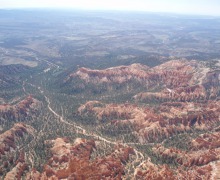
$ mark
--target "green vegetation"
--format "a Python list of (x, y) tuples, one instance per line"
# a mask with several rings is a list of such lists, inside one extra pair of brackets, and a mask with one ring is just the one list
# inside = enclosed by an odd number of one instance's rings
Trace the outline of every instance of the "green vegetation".
[[(67, 137), (71, 143), (78, 137), (95, 140), (94, 135), (99, 135), (111, 141), (122, 143), (130, 143), (146, 157), (150, 157), (153, 163), (160, 164), (167, 164), (173, 167), (177, 167), (176, 157), (168, 158), (160, 156), (152, 151), (155, 144), (161, 143), (166, 147), (172, 147), (188, 151), (191, 147), (191, 139), (207, 131), (199, 131), (194, 129), (185, 133), (177, 133), (167, 139), (165, 135), (160, 137), (156, 141), (152, 133), (151, 144), (140, 144), (134, 130), (134, 125), (130, 124), (115, 123), (114, 119), (120, 122), (127, 119), (125, 117), (119, 117), (115, 114), (98, 119), (94, 113), (79, 114), (78, 108), (88, 101), (100, 101), (104, 103), (134, 103), (142, 107), (148, 106), (156, 107), (163, 102), (157, 98), (145, 99), (137, 104), (132, 97), (141, 92), (146, 92), (146, 87), (134, 79), (124, 83), (98, 83), (94, 84), (86, 82), (77, 77), (68, 79), (69, 74), (76, 72), (78, 68), (83, 67), (94, 69), (102, 69), (122, 65), (129, 65), (133, 63), (140, 63), (152, 67), (173, 59), (195, 59), (199, 61), (203, 61), (206, 66), (214, 70), (219, 69), (220, 47), (219, 40), (220, 24), (218, 18), (213, 18), (210, 22), (205, 18), (196, 19), (183, 16), (176, 16), (153, 14), (136, 14), (132, 16), (128, 14), (114, 13), (99, 14), (101, 12), (69, 12), (27, 11), (0, 11), (0, 56), (0, 104), (6, 104), (15, 105), (29, 95), (42, 103), (35, 112), (30, 112), (16, 116), (12, 116), (12, 109), (7, 113), (0, 116), (0, 134), (13, 127), (16, 122), (22, 122), (33, 127), (35, 131), (33, 134), (27, 134), (16, 140), (16, 149), (8, 154), (0, 156), (0, 164), (5, 166), (2, 172), (0, 169), (0, 176), (4, 177), (6, 173), (14, 167), (21, 151), (25, 153), (29, 169), (34, 168), (40, 171), (51, 156), (50, 150), (51, 145), (50, 140), (60, 137)], [(113, 144), (100, 141), (100, 144), (92, 154), (92, 159), (109, 154), (114, 148)], [(83, 127), (91, 136), (79, 132), (74, 128), (75, 124)], [(149, 92), (156, 92), (162, 89), (159, 83), (157, 88), (147, 90)], [(14, 63), (25, 63), (38, 66), (30, 67)], [(208, 28), (203, 27), (205, 23), (209, 24)], [(61, 121), (61, 115), (65, 122)], [(49, 106), (54, 112), (50, 111)]]

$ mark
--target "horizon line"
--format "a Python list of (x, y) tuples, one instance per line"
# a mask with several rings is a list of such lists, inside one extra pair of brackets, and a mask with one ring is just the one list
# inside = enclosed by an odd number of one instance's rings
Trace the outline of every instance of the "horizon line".
[(191, 13), (181, 12), (177, 12), (159, 11), (154, 11), (144, 10), (126, 9), (102, 9), (84, 8), (80, 8), (62, 7), (63, 8), (55, 7), (15, 7), (7, 8), (5, 7), (1, 8), (0, 6), (0, 10), (62, 10), (69, 11), (67, 10), (80, 11), (97, 12), (124, 12), (139, 13), (143, 13), (160, 14), (165, 14), (178, 15), (193, 16), (197, 16), (214, 17), (219, 17), (220, 19), (220, 15), (209, 14)]

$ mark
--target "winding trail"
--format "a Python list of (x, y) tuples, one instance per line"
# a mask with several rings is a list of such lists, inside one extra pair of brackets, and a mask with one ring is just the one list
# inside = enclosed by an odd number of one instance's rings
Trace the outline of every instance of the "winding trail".
[[(117, 143), (118, 142), (112, 141), (111, 141), (103, 137), (93, 133), (88, 133), (84, 128), (80, 126), (75, 123), (71, 123), (67, 122), (64, 118), (53, 110), (50, 105), (51, 103), (49, 99), (46, 95), (44, 95), (42, 90), (40, 90), (42, 94), (45, 98), (47, 102), (47, 106), (50, 111), (57, 117), (58, 117), (61, 122), (68, 125), (72, 126), (78, 130), (80, 130), (83, 135), (96, 138), (97, 139), (105, 142), (111, 144), (116, 145)], [(120, 143), (123, 145), (127, 146), (127, 144), (125, 143)], [(141, 153), (142, 155), (140, 156), (144, 157), (142, 153)], [(38, 89), (40, 89), (39, 86)]]
[[(87, 130), (80, 126), (75, 123), (71, 123), (67, 122), (64, 118), (52, 109), (50, 105), (51, 103), (49, 99), (43, 92), (39, 86), (38, 88), (43, 96), (45, 97), (47, 104), (48, 109), (57, 117), (58, 117), (61, 122), (66, 124), (72, 126), (78, 130), (80, 130), (83, 135), (95, 138), (95, 139), (100, 140), (106, 143), (112, 144), (113, 145), (117, 145), (118, 143), (114, 141), (109, 140), (105, 138), (94, 133), (90, 133), (86, 131)], [(141, 166), (145, 161), (145, 159), (143, 153), (142, 153), (133, 147), (135, 154), (136, 158), (134, 162), (133, 161), (133, 167), (134, 169)], [(123, 146), (128, 147), (128, 144), (126, 143), (121, 143)], [(137, 166), (134, 165), (137, 161)], [(133, 144), (137, 144), (139, 143), (135, 143)]]
[[(94, 133), (91, 133), (87, 131), (87, 130), (80, 126), (75, 123), (71, 123), (66, 121), (63, 116), (59, 115), (57, 112), (52, 109), (50, 99), (46, 96), (44, 92), (41, 88), (41, 87), (35, 85), (27, 82), (23, 82), (26, 83), (27, 83), (33, 87), (39, 90), (39, 91), (45, 99), (47, 103), (47, 107), (51, 113), (59, 119), (59, 121), (70, 126), (73, 126), (76, 130), (77, 128), (78, 133), (79, 133), (86, 136), (91, 137), (100, 141), (102, 141), (109, 144), (116, 145), (118, 144), (118, 142), (109, 140), (101, 136)], [(143, 154), (144, 153), (142, 153), (133, 147), (132, 147), (134, 150), (136, 158), (135, 159), (132, 163), (133, 164), (133, 168), (135, 169), (139, 167), (145, 162), (145, 158)], [(126, 147), (133, 144), (134, 145), (140, 145), (140, 143), (122, 143), (124, 142), (120, 143), (120, 144)]]

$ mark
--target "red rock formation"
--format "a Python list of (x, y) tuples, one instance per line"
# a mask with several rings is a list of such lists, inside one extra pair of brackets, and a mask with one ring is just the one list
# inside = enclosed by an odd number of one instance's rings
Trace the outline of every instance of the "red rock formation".
[(18, 162), (17, 164), (12, 170), (7, 173), (4, 179), (7, 180), (17, 179), (21, 179), (21, 177), (25, 170), (27, 170), (27, 164), (25, 163)]
[[(137, 102), (140, 101), (153, 102), (157, 101), (159, 105), (153, 106), (139, 106), (127, 103), (123, 104), (106, 104), (96, 101), (90, 101), (78, 108), (78, 112), (82, 115), (91, 115), (96, 116), (99, 121), (103, 123), (110, 123), (116, 126), (122, 124), (133, 124), (133, 134), (138, 138), (140, 143), (153, 142), (168, 138), (176, 134), (196, 130), (213, 130), (220, 121), (220, 101), (216, 98), (219, 93), (219, 71), (209, 69), (202, 64), (195, 61), (171, 61), (153, 68), (143, 66), (142, 70), (139, 65), (135, 65), (112, 68), (101, 70), (94, 70), (82, 68), (68, 78), (79, 77), (87, 83), (99, 84), (104, 83), (110, 84), (115, 83), (128, 83), (135, 81), (147, 88), (145, 92), (137, 94), (134, 98)], [(220, 178), (219, 170), (220, 166), (220, 155), (219, 128), (216, 128), (216, 132), (201, 135), (195, 139), (192, 140), (190, 150), (186, 151), (178, 149), (172, 147), (168, 148), (158, 145), (153, 148), (155, 155), (162, 159), (173, 161), (177, 162), (178, 168), (172, 168), (167, 165), (158, 165), (154, 164), (149, 160), (139, 166), (135, 171), (135, 179), (179, 179), (183, 180), (188, 179), (216, 179)], [(148, 92), (153, 89), (155, 92)]]
[(175, 179), (173, 171), (167, 166), (166, 165), (162, 166), (158, 166), (152, 163), (151, 162), (149, 158), (146, 162), (141, 165), (141, 167), (137, 168), (135, 171), (135, 178), (138, 179), (143, 179), (160, 180), (165, 180), (170, 179), (168, 180), (173, 180)]
[(137, 101), (147, 101), (151, 102), (155, 100), (166, 101), (176, 101), (187, 102), (199, 100), (203, 100), (207, 99), (208, 96), (205, 88), (201, 85), (196, 85), (192, 86), (182, 87), (171, 89), (167, 88), (159, 92), (143, 92), (138, 94), (134, 96), (134, 99)]
[(200, 103), (164, 103), (156, 107), (139, 107), (135, 105), (127, 103), (128, 104), (105, 104), (95, 101), (90, 101), (78, 108), (78, 110), (81, 115), (95, 115), (97, 119), (103, 122), (104, 120), (108, 119), (116, 125), (119, 124), (132, 124), (134, 128), (134, 133), (139, 139), (140, 143), (147, 142), (167, 138), (177, 133), (191, 130), (192, 128), (202, 130), (208, 129), (212, 129), (215, 124), (219, 122), (220, 110), (220, 103), (215, 101), (207, 101), (206, 104)]
[(24, 152), (21, 152), (19, 158), (17, 159), (15, 167), (12, 168), (6, 175), (4, 179), (8, 180), (15, 179), (21, 179), (22, 175), (23, 175), (25, 170), (28, 170), (28, 167), (26, 163), (25, 162)]
[(109, 82), (122, 83), (130, 80), (133, 78), (134, 78), (139, 81), (142, 81), (149, 74), (146, 74), (147, 70), (149, 70), (149, 67), (139, 64), (133, 64), (129, 66), (122, 66), (111, 68), (110, 68), (103, 70), (93, 70), (86, 68), (80, 68), (77, 72), (70, 75), (69, 78), (72, 78), (77, 76), (86, 81), (87, 82), (98, 83)]
[(94, 160), (90, 160), (90, 157), (95, 147), (95, 142), (92, 140), (78, 139), (72, 144), (61, 138), (59, 138), (53, 141), (52, 140), (53, 146), (51, 149), (52, 153), (52, 156), (47, 165), (45, 165), (43, 172), (40, 174), (35, 170), (27, 175), (27, 179), (32, 179), (33, 177), (41, 179), (92, 179), (96, 180), (101, 179), (121, 179), (124, 172), (124, 165), (129, 159), (129, 155), (134, 153), (133, 149), (131, 148), (120, 146), (116, 147), (116, 151), (104, 157), (99, 157)]
[(181, 167), (180, 167), (177, 169), (172, 169), (166, 165), (156, 165), (151, 162), (150, 163), (150, 160), (147, 161), (140, 166), (142, 167), (137, 168), (135, 172), (135, 178), (138, 179), (142, 179), (161, 180), (184, 180), (188, 179), (192, 180), (196, 179), (201, 180), (203, 179), (208, 180), (212, 178), (212, 177), (216, 178), (217, 176), (217, 178), (220, 176), (213, 175), (211, 174), (215, 171), (212, 165), (206, 165), (201, 167), (197, 167), (195, 166), (187, 170), (186, 170)]
[(25, 98), (25, 99), (14, 105), (7, 105), (9, 104), (0, 105), (0, 116), (5, 119), (10, 120), (16, 120), (20, 118), (22, 118), (22, 119), (29, 115), (29, 113), (36, 113), (38, 108), (39, 108), (40, 104), (39, 100), (34, 99), (31, 95)]
[(202, 100), (217, 97), (219, 90), (219, 81), (220, 71), (216, 70), (212, 70), (206, 67), (201, 63), (194, 61), (187, 61), (173, 60), (152, 68), (139, 64), (133, 64), (129, 66), (122, 66), (110, 68), (102, 70), (93, 70), (86, 68), (79, 68), (77, 72), (72, 74), (68, 77), (66, 81), (72, 78), (78, 77), (83, 80), (87, 83), (98, 84), (106, 83), (110, 84), (115, 83), (130, 83), (133, 81), (135, 81), (148, 89), (145, 90), (154, 89), (159, 89), (159, 92), (145, 92), (141, 93), (134, 97), (135, 99), (140, 101), (153, 100), (157, 99), (163, 101), (167, 101), (171, 100), (178, 101), (187, 101)]
[[(133, 64), (129, 66), (122, 66), (110, 68), (102, 70), (93, 70), (86, 68), (79, 68), (77, 72), (70, 75), (67, 80), (76, 77), (78, 77), (87, 82), (95, 84), (106, 83), (121, 83), (128, 82), (134, 80), (140, 83), (144, 86), (148, 88), (154, 87), (165, 86), (172, 89), (177, 88), (183, 87), (183, 88), (183, 91), (190, 91), (184, 88), (188, 86), (189, 87), (203, 84), (206, 88), (215, 87), (219, 86), (219, 81), (218, 77), (220, 72), (216, 71), (213, 72), (202, 64), (195, 61), (187, 61), (173, 60), (160, 65), (153, 68), (150, 68), (144, 65), (138, 64)], [(178, 90), (181, 91), (181, 89)]]
[(190, 150), (186, 151), (180, 150), (172, 147), (166, 148), (159, 144), (152, 149), (155, 154), (161, 159), (168, 159), (172, 162), (179, 164), (178, 168), (174, 168), (172, 169), (166, 165), (157, 165), (152, 163), (149, 159), (136, 169), (135, 174), (136, 178), (141, 179), (182, 179), (180, 180), (189, 179), (220, 179), (220, 158), (219, 153), (220, 155), (219, 142), (219, 132), (214, 132), (212, 133), (203, 134), (196, 138), (191, 140)]
[(0, 155), (3, 155), (12, 150), (16, 148), (16, 146), (15, 142), (16, 138), (20, 138), (23, 137), (24, 134), (28, 133), (32, 134), (34, 131), (34, 129), (33, 128), (29, 126), (24, 124), (25, 123), (18, 123), (14, 125), (13, 128), (12, 128), (0, 135)]
[(164, 158), (170, 159), (168, 158), (174, 158), (177, 163), (183, 166), (187, 167), (198, 166), (202, 166), (210, 163), (211, 162), (219, 160), (219, 156), (220, 150), (218, 149), (199, 150), (195, 151), (183, 151), (173, 148), (166, 148), (160, 145), (159, 145), (154, 148), (153, 149), (154, 152)]
[(206, 149), (210, 149), (219, 148), (220, 146), (220, 132), (214, 132), (209, 134), (207, 133), (208, 134), (203, 134), (198, 137), (192, 141), (192, 148), (193, 150)]
[[(7, 173), (4, 179), (20, 179), (24, 172), (28, 167), (25, 161), (25, 155), (23, 151), (21, 149), (21, 145), (16, 142), (26, 134), (32, 134), (34, 133), (34, 129), (30, 126), (26, 125), (22, 123), (17, 123), (10, 129), (6, 131), (0, 135), (0, 175), (2, 175), (7, 172)], [(16, 152), (16, 150), (20, 154), (17, 159)], [(10, 168), (13, 168), (8, 172), (6, 171)]]
[(132, 79), (142, 83), (148, 87), (152, 86), (156, 86), (164, 84), (170, 87), (185, 86), (194, 83), (193, 74), (194, 70), (199, 66), (195, 61), (170, 61), (154, 68), (150, 68), (144, 65), (138, 64), (133, 64), (129, 66), (121, 66), (107, 69), (103, 70), (93, 70), (85, 68), (81, 68), (75, 73), (70, 75), (70, 78), (77, 76), (86, 81), (86, 82), (97, 83), (110, 82), (119, 83), (126, 82)]

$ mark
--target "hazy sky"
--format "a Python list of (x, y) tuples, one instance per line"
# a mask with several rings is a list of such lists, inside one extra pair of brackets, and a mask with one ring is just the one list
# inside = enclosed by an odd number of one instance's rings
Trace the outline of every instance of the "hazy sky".
[(46, 7), (53, 8), (63, 8), (86, 9), (93, 9), (114, 10), (127, 10), (159, 12), (169, 12), (189, 14), (215, 15), (220, 16), (220, 0), (0, 0), (0, 8), (26, 8), (31, 7), (42, 8)]

